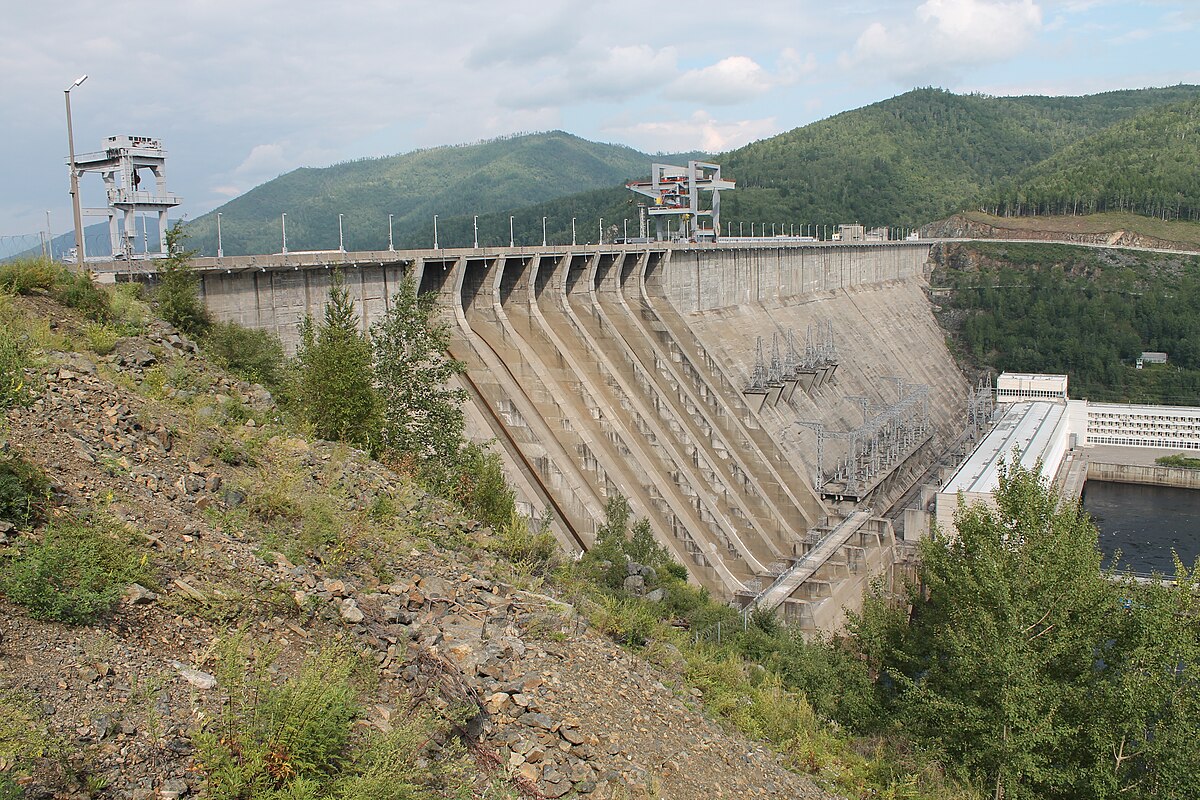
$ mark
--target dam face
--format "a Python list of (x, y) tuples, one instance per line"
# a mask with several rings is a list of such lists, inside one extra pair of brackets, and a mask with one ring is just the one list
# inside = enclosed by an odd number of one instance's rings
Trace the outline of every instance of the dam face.
[[(591, 545), (608, 497), (619, 491), (696, 581), (723, 598), (743, 604), (769, 596), (784, 613), (810, 628), (835, 629), (872, 577), (889, 575), (896, 558), (896, 534), (879, 515), (931, 462), (939, 446), (960, 430), (967, 389), (929, 308), (924, 272), (929, 243), (901, 242), (743, 246), (669, 244), (353, 254), (324, 254), (303, 262), (283, 256), (197, 261), (205, 301), (216, 317), (274, 331), (291, 351), (303, 316), (321, 314), (333, 270), (340, 267), (366, 327), (384, 315), (389, 297), (408, 274), (424, 292), (434, 292), (452, 333), (451, 354), (468, 366), (460, 381), (471, 397), (467, 425), (473, 438), (494, 440), (520, 499), (535, 516), (548, 509), (561, 544), (576, 551)], [(825, 489), (837, 446), (865, 447), (852, 432), (914, 385), (922, 385), (921, 409), (929, 421), (924, 437), (907, 450), (894, 443), (891, 462), (877, 453), (871, 486), (850, 499)], [(824, 332), (825, 360), (819, 366), (776, 375), (762, 392), (747, 392), (766, 348), (775, 362), (783, 341), (792, 352), (811, 343), (813, 329)], [(843, 433), (820, 437), (815, 427)]]

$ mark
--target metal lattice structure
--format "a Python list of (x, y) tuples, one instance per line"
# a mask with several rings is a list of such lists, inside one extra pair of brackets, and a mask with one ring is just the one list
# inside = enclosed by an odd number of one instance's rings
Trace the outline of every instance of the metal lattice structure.
[[(862, 424), (850, 430), (830, 430), (820, 421), (803, 420), (797, 424), (816, 432), (816, 465), (813, 484), (822, 494), (862, 498), (916, 450), (931, 438), (932, 432), (928, 411), (929, 387), (922, 384), (910, 384), (892, 377), (899, 396), (896, 402), (880, 405), (865, 397), (847, 397), (858, 405), (863, 417)], [(829, 441), (845, 442), (844, 451), (832, 465), (826, 466)]]

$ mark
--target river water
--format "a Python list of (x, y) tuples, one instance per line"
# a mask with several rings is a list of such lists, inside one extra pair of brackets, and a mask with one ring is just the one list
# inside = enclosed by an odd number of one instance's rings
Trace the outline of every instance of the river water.
[(1083, 506), (1092, 517), (1100, 532), (1099, 543), (1104, 556), (1104, 564), (1108, 567), (1116, 550), (1121, 550), (1121, 565), (1140, 573), (1159, 572), (1171, 576), (1175, 571), (1171, 556), (1172, 547), (1190, 568), (1200, 554), (1200, 490), (1095, 481), (1086, 481), (1083, 494)]

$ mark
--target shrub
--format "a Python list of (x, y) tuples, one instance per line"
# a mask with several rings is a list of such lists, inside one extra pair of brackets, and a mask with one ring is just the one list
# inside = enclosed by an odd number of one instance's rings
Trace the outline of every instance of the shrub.
[(208, 780), (208, 796), (216, 800), (285, 796), (305, 796), (335, 776), (346, 761), (350, 740), (350, 726), (359, 711), (352, 680), (356, 664), (350, 652), (330, 647), (309, 658), (298, 677), (273, 686), (270, 676), (271, 657), (265, 657), (252, 664), (241, 654), (242, 640), (236, 637), (224, 643), (217, 674), (227, 693), (227, 703), (212, 727), (195, 736), (201, 767)]
[(226, 369), (246, 381), (262, 384), (273, 390), (278, 387), (284, 377), (285, 352), (279, 339), (268, 331), (247, 328), (235, 323), (214, 323), (207, 331), (202, 341), (203, 348), (210, 357)]
[(99, 355), (107, 355), (114, 350), (121, 336), (119, 332), (110, 326), (103, 323), (89, 322), (83, 326), (82, 332), (87, 348)]
[(36, 466), (15, 455), (0, 459), (0, 519), (8, 522), (19, 528), (24, 528), (41, 521), (50, 492), (50, 484), (44, 473)]
[(47, 529), (41, 541), (25, 543), (14, 560), (0, 568), (0, 587), (11, 600), (25, 606), (34, 618), (77, 624), (89, 623), (109, 612), (119, 600), (124, 589), (132, 582), (145, 581), (148, 573), (144, 561), (133, 548), (127, 529), (104, 520), (68, 520)]
[(531, 529), (531, 521), (514, 510), (507, 523), (496, 528), (494, 536), (487, 545), (488, 549), (516, 564), (526, 568), (535, 574), (547, 575), (553, 566), (555, 556), (558, 552), (557, 542), (548, 529), (549, 520), (544, 520), (536, 531)]
[(113, 315), (108, 292), (94, 283), (90, 271), (76, 272), (61, 267), (51, 294), (61, 303), (77, 310), (92, 321), (101, 322), (111, 319)]
[(17, 405), (22, 404), (31, 399), (31, 393), (24, 371), (31, 366), (32, 356), (28, 340), (16, 326), (0, 319), (0, 412)]
[(199, 280), (192, 270), (190, 260), (196, 252), (184, 249), (185, 234), (180, 222), (176, 222), (166, 233), (169, 256), (161, 262), (159, 269), (159, 283), (155, 296), (160, 316), (177, 328), (193, 336), (201, 336), (210, 323), (208, 313), (199, 295)]
[(0, 290), (8, 293), (27, 295), (39, 290), (50, 291), (63, 268), (46, 259), (25, 258), (6, 263), (0, 265)]
[(458, 480), (457, 499), (467, 512), (482, 521), (495, 527), (506, 526), (516, 513), (515, 496), (505, 479), (500, 456), (475, 443), (468, 443), (462, 448), (458, 470)]

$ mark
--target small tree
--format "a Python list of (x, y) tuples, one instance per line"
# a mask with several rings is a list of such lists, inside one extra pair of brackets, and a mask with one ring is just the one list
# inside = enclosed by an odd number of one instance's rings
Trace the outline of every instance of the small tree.
[(313, 425), (318, 436), (367, 448), (376, 444), (380, 427), (379, 398), (372, 384), (372, 346), (360, 330), (359, 318), (348, 291), (342, 283), (340, 274), (335, 271), (321, 323), (307, 316), (301, 326), (301, 342), (297, 355), (300, 368), (299, 400), (306, 419)]
[(375, 379), (382, 401), (382, 448), (396, 457), (412, 461), (418, 473), (435, 488), (446, 493), (455, 491), (454, 483), (462, 460), (464, 417), (461, 406), (467, 396), (463, 390), (448, 387), (448, 380), (465, 370), (464, 365), (448, 356), (449, 328), (433, 321), (434, 304), (432, 295), (418, 296), (415, 281), (407, 276), (392, 299), (391, 306), (383, 319), (372, 328)]
[(204, 333), (211, 321), (199, 293), (199, 280), (192, 270), (191, 261), (197, 251), (184, 249), (186, 235), (179, 221), (166, 230), (167, 256), (161, 263), (159, 269), (159, 285), (156, 292), (156, 297), (159, 313), (165, 320), (191, 336), (198, 336)]

